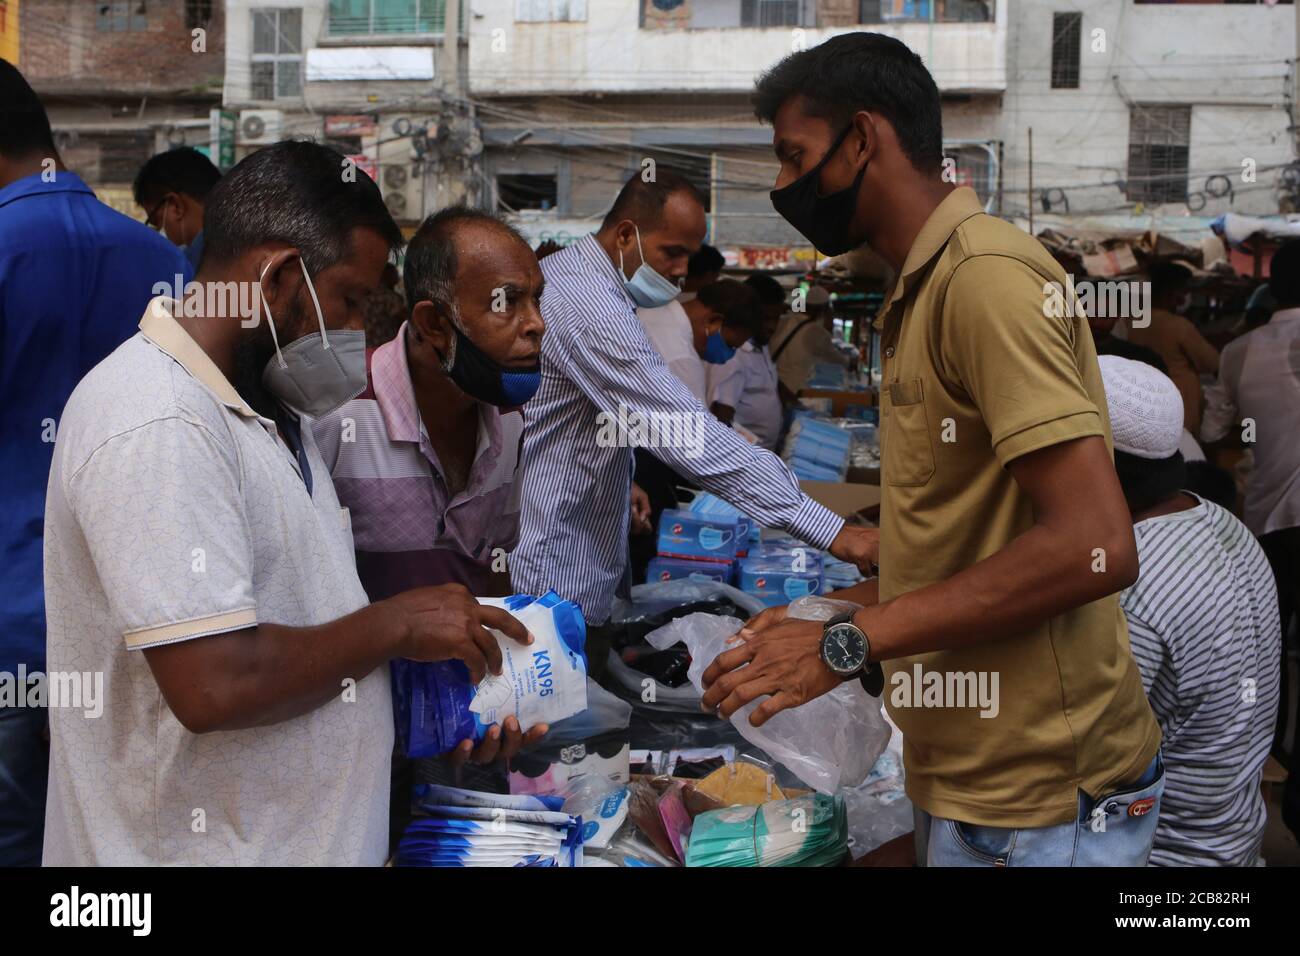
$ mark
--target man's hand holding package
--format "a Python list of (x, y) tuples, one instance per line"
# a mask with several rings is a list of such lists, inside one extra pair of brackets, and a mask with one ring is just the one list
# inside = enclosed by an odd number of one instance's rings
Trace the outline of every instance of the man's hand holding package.
[[(770, 695), (749, 715), (751, 726), (760, 726), (780, 711), (801, 705), (833, 689), (841, 683), (841, 678), (829, 670), (820, 658), (823, 622), (787, 619), (752, 630), (766, 611), (745, 628), (752, 633), (738, 645), (720, 654), (701, 676), (706, 689), (702, 699), (702, 707), (728, 719), (737, 710), (760, 697)], [(784, 612), (785, 608), (775, 608), (772, 612)]]
[(549, 730), (548, 724), (538, 724), (523, 733), (516, 717), (512, 715), (506, 718), (502, 725), (493, 725), (477, 747), (467, 738), (445, 757), (457, 769), (467, 763), (476, 764), (489, 764), (499, 759), (508, 762), (526, 745), (532, 745), (542, 738)]
[(501, 674), (502, 656), (496, 639), (487, 629), (494, 629), (522, 645), (533, 644), (533, 638), (519, 621), (504, 610), (479, 603), (462, 584), (447, 584), (416, 588), (382, 601), (398, 615), (403, 637), (401, 656), (418, 661), (460, 660), (467, 666), (473, 683), (478, 684), (490, 673)]

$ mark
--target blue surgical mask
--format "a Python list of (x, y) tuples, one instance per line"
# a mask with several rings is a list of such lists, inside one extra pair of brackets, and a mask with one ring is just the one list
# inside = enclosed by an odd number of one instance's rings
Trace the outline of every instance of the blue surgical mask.
[(622, 250), (619, 254), (619, 270), (624, 279), (625, 288), (634, 301), (640, 306), (649, 308), (662, 306), (673, 300), (681, 291), (678, 285), (663, 276), (646, 263), (638, 229), (635, 225), (638, 248), (641, 257), (641, 264), (630, 279), (626, 278)]
[(790, 600), (816, 593), (818, 586), (816, 581), (803, 578), (789, 577), (784, 580), (783, 589), (785, 594)]
[(705, 362), (719, 365), (727, 363), (734, 355), (736, 350), (727, 343), (719, 331), (709, 334), (706, 340), (705, 350), (702, 357)]
[(706, 526), (699, 529), (698, 539), (701, 546), (708, 550), (716, 550), (722, 547), (731, 540), (733, 532), (729, 531), (724, 532), (719, 529)]
[(335, 410), (364, 390), (367, 380), (365, 334), (363, 330), (339, 330), (327, 333), (319, 300), (304, 263), (299, 259), (305, 280), (318, 318), (319, 332), (306, 335), (280, 349), (274, 321), (260, 283), (269, 265), (264, 269), (257, 283), (259, 300), (266, 313), (277, 355), (268, 361), (262, 376), (263, 384), (272, 395), (296, 415), (318, 418)]

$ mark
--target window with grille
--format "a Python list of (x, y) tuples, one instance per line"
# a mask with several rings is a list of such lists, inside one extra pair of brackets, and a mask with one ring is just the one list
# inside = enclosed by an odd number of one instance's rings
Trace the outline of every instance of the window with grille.
[(1053, 27), (1051, 57), (1051, 87), (1055, 89), (1077, 89), (1080, 84), (1080, 66), (1082, 23), (1082, 13), (1077, 12), (1053, 13)]
[(100, 32), (142, 32), (148, 30), (147, 0), (101, 0), (97, 4), (96, 29)]
[(205, 27), (213, 16), (213, 0), (186, 0), (185, 8), (186, 20), (186, 28), (190, 30)]
[(587, 0), (516, 0), (516, 22), (582, 22), (587, 19), (586, 12)]
[[(445, 30), (446, 0), (329, 0), (328, 33), (333, 36), (417, 34), (442, 34)], [(460, 29), (463, 36), (466, 29), (466, 4), (460, 0)]]
[(90, 171), (94, 182), (102, 184), (132, 183), (140, 167), (152, 155), (154, 143), (152, 133), (147, 132), (95, 133), (84, 135), (81, 140), (83, 148), (97, 149), (97, 161), (91, 160)]
[(553, 173), (547, 174), (521, 173), (517, 174), (498, 174), (496, 178), (499, 210), (507, 212), (514, 212), (527, 209), (540, 210), (550, 210), (556, 208), (558, 191), (557, 175)]
[(1131, 107), (1130, 121), (1128, 169), (1126, 196), (1129, 200), (1153, 204), (1186, 202), (1187, 190), (1191, 107), (1135, 104)]
[(251, 67), (251, 98), (255, 100), (270, 100), (295, 97), (301, 94), (302, 72), (302, 13), (300, 8), (266, 8), (253, 10), (253, 49)]
[(741, 0), (741, 27), (776, 27), (801, 25), (802, 5), (801, 0)]

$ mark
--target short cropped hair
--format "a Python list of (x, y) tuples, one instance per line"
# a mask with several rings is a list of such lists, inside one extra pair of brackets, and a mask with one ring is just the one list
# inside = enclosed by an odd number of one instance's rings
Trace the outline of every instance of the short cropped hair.
[(185, 194), (200, 202), (204, 202), (210, 191), (221, 178), (221, 173), (208, 157), (192, 147), (183, 146), (154, 155), (141, 167), (134, 181), (133, 190), (135, 201), (142, 206), (154, 203), (170, 192)]
[(698, 300), (705, 306), (723, 314), (723, 326), (742, 327), (752, 335), (757, 333), (761, 325), (761, 304), (757, 293), (745, 283), (732, 279), (721, 279), (717, 282), (703, 287), (697, 293)]
[(633, 175), (620, 190), (611, 208), (602, 222), (601, 229), (609, 229), (624, 220), (632, 220), (641, 230), (657, 229), (663, 222), (663, 211), (670, 197), (679, 192), (686, 193), (703, 207), (705, 203), (699, 191), (685, 176), (666, 166), (657, 165), (651, 182), (644, 181), (640, 172)]
[(837, 35), (814, 47), (788, 55), (764, 73), (757, 82), (752, 101), (758, 118), (770, 124), (785, 101), (794, 96), (803, 96), (810, 114), (827, 120), (839, 130), (847, 126), (858, 111), (878, 113), (892, 124), (904, 153), (916, 169), (927, 174), (941, 168), (943, 156), (940, 96), (936, 83), (918, 54), (894, 37), (862, 31)]
[(22, 158), (43, 152), (52, 156), (56, 151), (48, 116), (41, 101), (17, 67), (6, 60), (0, 58), (0, 155), (12, 158)]
[(407, 247), (403, 277), (408, 309), (425, 300), (431, 301), (459, 323), (456, 305), (455, 282), (458, 266), (455, 244), (455, 233), (458, 227), (467, 223), (487, 223), (528, 247), (528, 243), (516, 229), (495, 213), (486, 210), (457, 205), (442, 210), (424, 220)]
[(283, 241), (298, 248), (308, 269), (315, 274), (335, 264), (350, 253), (350, 233), (359, 227), (374, 231), (394, 250), (402, 244), (402, 235), (387, 208), (376, 184), (363, 171), (344, 177), (345, 159), (338, 151), (309, 141), (283, 141), (258, 150), (239, 163), (212, 188), (205, 205), (204, 228), (204, 262), (229, 262), (260, 242)]

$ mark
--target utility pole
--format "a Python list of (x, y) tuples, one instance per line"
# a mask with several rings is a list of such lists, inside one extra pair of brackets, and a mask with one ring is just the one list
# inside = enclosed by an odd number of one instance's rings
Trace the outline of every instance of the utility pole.
[(1029, 232), (1032, 237), (1034, 234), (1034, 202), (1033, 179), (1033, 148), (1032, 127), (1028, 127), (1028, 210)]
[(443, 61), (446, 77), (444, 81), (444, 88), (454, 99), (459, 99), (461, 94), (459, 61), (460, 63), (460, 0), (444, 0), (445, 15), (444, 20)]

